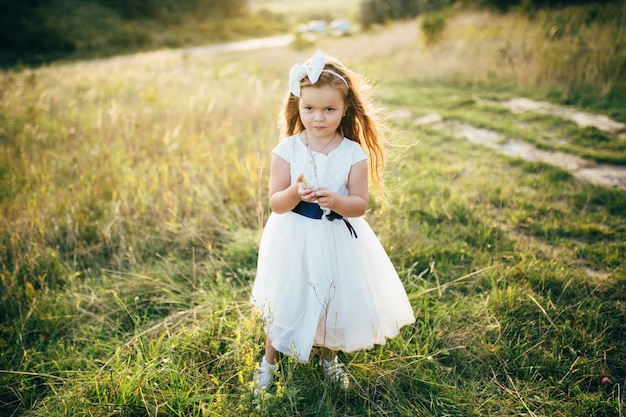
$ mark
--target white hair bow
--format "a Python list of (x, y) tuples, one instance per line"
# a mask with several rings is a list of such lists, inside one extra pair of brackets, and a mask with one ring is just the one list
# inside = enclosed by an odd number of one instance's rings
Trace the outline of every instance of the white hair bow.
[(311, 83), (315, 84), (318, 80), (324, 68), (325, 62), (325, 56), (321, 50), (317, 50), (315, 54), (311, 58), (308, 64), (295, 64), (289, 72), (289, 87), (292, 94), (297, 97), (300, 97), (301, 88), (300, 83), (304, 78), (308, 77)]

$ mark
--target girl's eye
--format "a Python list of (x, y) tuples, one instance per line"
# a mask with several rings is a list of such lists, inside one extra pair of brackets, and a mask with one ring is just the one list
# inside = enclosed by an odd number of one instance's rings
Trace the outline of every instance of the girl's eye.
[(332, 108), (327, 108), (327, 111), (330, 112), (334, 111), (336, 109)]

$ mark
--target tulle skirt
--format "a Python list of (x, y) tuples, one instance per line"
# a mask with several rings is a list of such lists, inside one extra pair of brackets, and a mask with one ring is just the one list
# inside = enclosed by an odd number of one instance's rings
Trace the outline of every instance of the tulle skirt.
[(292, 212), (281, 214), (271, 214), (266, 224), (260, 243), (257, 274), (252, 291), (251, 301), (262, 316), (265, 331), (277, 350), (302, 362), (308, 362), (313, 345), (346, 352), (372, 348), (376, 344), (384, 344), (386, 339), (397, 335), (401, 327), (414, 322), (414, 315), (403, 286), (387, 254), (364, 218), (348, 218), (358, 237), (353, 236), (343, 220), (312, 219)]

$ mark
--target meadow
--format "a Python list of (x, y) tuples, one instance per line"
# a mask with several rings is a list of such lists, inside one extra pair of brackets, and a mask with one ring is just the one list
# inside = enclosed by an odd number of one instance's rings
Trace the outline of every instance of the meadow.
[[(493, 103), (521, 96), (568, 105), (626, 122), (626, 47), (623, 35), (626, 5), (619, 1), (604, 7), (586, 6), (525, 15), (453, 10), (445, 17), (446, 26), (437, 42), (426, 42), (418, 20), (395, 23), (348, 37), (322, 37), (304, 45), (255, 51), (190, 54), (160, 51), (115, 59), (51, 65), (35, 69), (7, 70), (0, 74), (0, 415), (18, 416), (623, 416), (626, 376), (626, 189), (583, 183), (561, 168), (503, 155), (432, 127), (414, 124), (415, 118), (432, 113), (540, 144), (545, 149), (564, 150), (598, 162), (626, 165), (624, 135), (585, 128), (556, 115), (515, 114)], [(372, 196), (367, 218), (386, 248), (408, 292), (417, 320), (382, 347), (341, 356), (351, 374), (352, 386), (347, 391), (326, 382), (315, 363), (298, 365), (284, 358), (278, 383), (267, 398), (256, 400), (249, 393), (249, 382), (264, 344), (261, 326), (248, 304), (261, 230), (268, 215), (267, 184), (270, 152), (279, 139), (277, 115), (286, 92), (288, 68), (312, 55), (319, 47), (371, 78), (376, 103), (380, 106), (388, 156), (386, 179), (388, 206)]]
[(330, 21), (335, 18), (345, 18), (357, 20), (360, 0), (348, 0), (340, 2), (329, 0), (321, 0), (315, 3), (314, 8), (309, 2), (302, 0), (254, 0), (250, 2), (251, 11), (263, 10), (263, 9), (282, 16), (294, 26), (300, 23), (304, 23), (308, 20), (313, 19), (325, 19)]

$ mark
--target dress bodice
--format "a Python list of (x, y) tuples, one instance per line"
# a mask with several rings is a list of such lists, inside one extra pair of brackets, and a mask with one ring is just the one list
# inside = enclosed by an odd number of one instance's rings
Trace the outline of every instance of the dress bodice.
[(295, 182), (299, 175), (303, 173), (313, 186), (322, 186), (327, 187), (341, 195), (348, 195), (347, 183), (351, 167), (355, 164), (368, 159), (359, 144), (346, 138), (342, 139), (341, 143), (327, 154), (310, 151), (302, 141), (299, 134), (283, 139), (280, 143), (272, 152), (290, 164), (291, 183)]

